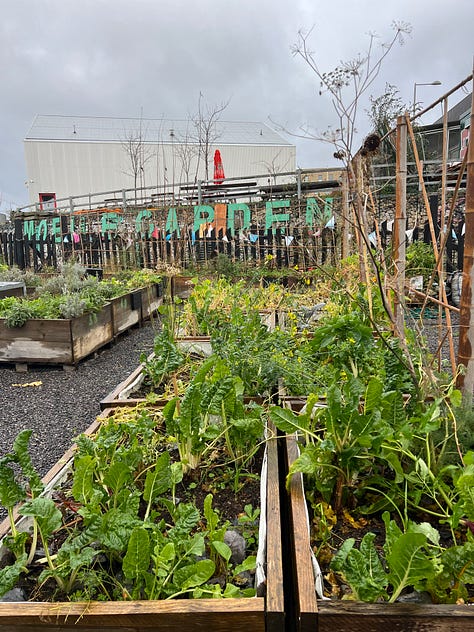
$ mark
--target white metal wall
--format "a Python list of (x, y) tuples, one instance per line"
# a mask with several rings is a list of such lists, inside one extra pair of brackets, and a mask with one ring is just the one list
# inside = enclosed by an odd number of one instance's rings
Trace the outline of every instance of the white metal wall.
[[(134, 180), (130, 157), (121, 143), (107, 142), (42, 141), (26, 139), (25, 144), (26, 169), (30, 203), (38, 202), (40, 193), (55, 193), (57, 199), (71, 196), (133, 188)], [(213, 178), (213, 157), (215, 147), (220, 150), (226, 178), (237, 177), (251, 177), (255, 175), (294, 171), (296, 167), (296, 148), (292, 145), (216, 145), (210, 152), (209, 179)], [(139, 186), (161, 185), (165, 183), (194, 181), (198, 160), (194, 157), (188, 170), (183, 168), (182, 148), (177, 144), (156, 145), (145, 144), (145, 167), (143, 181), (137, 181)], [(200, 165), (198, 179), (205, 179), (204, 165)]]

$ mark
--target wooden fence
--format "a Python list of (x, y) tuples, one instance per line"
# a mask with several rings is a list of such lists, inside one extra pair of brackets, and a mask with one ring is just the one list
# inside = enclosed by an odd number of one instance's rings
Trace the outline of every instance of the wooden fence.
[[(153, 268), (165, 262), (184, 269), (207, 264), (219, 254), (225, 254), (232, 260), (258, 265), (271, 259), (276, 267), (297, 267), (304, 269), (339, 261), (341, 256), (341, 213), (337, 201), (329, 207), (312, 206), (309, 214), (306, 200), (292, 200), (282, 209), (272, 206), (270, 219), (274, 219), (269, 227), (268, 210), (264, 203), (247, 208), (251, 220), (244, 229), (237, 224), (228, 228), (228, 215), (215, 216), (213, 222), (196, 222), (196, 210), (211, 207), (189, 207), (172, 210), (175, 221), (170, 223), (170, 209), (100, 209), (74, 214), (53, 214), (17, 215), (8, 227), (0, 232), (0, 260), (11, 266), (38, 271), (47, 268), (56, 268), (66, 261), (76, 260), (86, 267), (113, 270), (140, 267)], [(464, 239), (460, 223), (449, 237), (446, 249), (446, 268), (448, 272), (462, 269)], [(408, 231), (409, 237), (431, 243), (430, 231), (421, 223)], [(378, 219), (381, 245), (386, 250), (391, 238), (390, 222)]]

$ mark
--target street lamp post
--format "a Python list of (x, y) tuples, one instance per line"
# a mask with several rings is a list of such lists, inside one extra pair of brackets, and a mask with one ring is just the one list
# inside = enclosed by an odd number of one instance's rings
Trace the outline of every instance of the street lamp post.
[(427, 86), (425, 85), (434, 86), (441, 85), (441, 81), (437, 80), (436, 81), (424, 83), (414, 83), (414, 87), (413, 106), (413, 112), (412, 116), (415, 117), (416, 113), (416, 96), (417, 86)]

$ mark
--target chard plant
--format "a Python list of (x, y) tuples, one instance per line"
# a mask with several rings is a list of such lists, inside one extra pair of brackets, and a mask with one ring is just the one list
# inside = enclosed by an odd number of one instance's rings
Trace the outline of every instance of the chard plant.
[[(14, 443), (13, 451), (0, 460), (0, 484), (1, 502), (8, 508), (13, 533), (5, 542), (14, 555), (14, 562), (0, 570), (0, 595), (11, 589), (23, 574), (35, 575), (38, 588), (51, 581), (56, 584), (55, 598), (84, 599), (167, 599), (179, 597), (234, 597), (255, 595), (254, 587), (242, 587), (239, 574), (256, 569), (253, 552), (239, 565), (232, 565), (230, 549), (223, 539), (230, 522), (221, 519), (210, 495), (205, 500), (202, 513), (193, 502), (185, 502), (177, 498), (176, 490), (183, 478), (186, 464), (170, 459), (172, 450), (162, 429), (164, 422), (162, 412), (148, 412), (144, 409), (121, 410), (101, 424), (95, 435), (77, 437), (77, 451), (68, 487), (49, 498), (41, 497), (42, 484), (31, 463), (27, 449), (30, 431), (22, 432)], [(20, 513), (33, 521), (31, 533), (18, 533), (13, 518), (13, 507), (23, 501)], [(38, 557), (37, 543), (41, 543), (42, 559)], [(256, 543), (253, 534), (247, 541), (254, 547)], [(13, 467), (20, 468), (20, 483)], [(218, 574), (223, 585), (212, 581)], [(218, 449), (212, 433), (213, 450)]]
[(402, 531), (395, 520), (390, 519), (389, 512), (382, 515), (385, 526), (385, 541), (381, 550), (375, 546), (375, 533), (367, 533), (360, 542), (359, 548), (355, 548), (355, 538), (347, 539), (331, 561), (331, 570), (341, 575), (343, 579), (351, 588), (353, 598), (361, 601), (372, 602), (383, 600), (393, 604), (407, 588), (428, 592), (434, 603), (457, 603), (468, 598), (469, 587), (474, 584), (474, 542), (473, 538), (461, 545), (445, 548), (440, 545), (440, 533), (429, 523), (417, 523), (410, 521), (406, 524), (406, 528)]

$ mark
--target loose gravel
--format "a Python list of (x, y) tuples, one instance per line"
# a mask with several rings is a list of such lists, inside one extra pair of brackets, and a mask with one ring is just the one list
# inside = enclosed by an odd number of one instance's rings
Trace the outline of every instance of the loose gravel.
[[(9, 452), (18, 433), (25, 429), (31, 429), (30, 452), (33, 463), (43, 477), (71, 446), (76, 436), (88, 428), (100, 413), (100, 402), (140, 364), (140, 354), (152, 352), (154, 337), (159, 327), (159, 321), (153, 320), (145, 323), (142, 327), (129, 330), (118, 338), (114, 343), (81, 362), (74, 370), (66, 371), (59, 367), (31, 365), (26, 373), (16, 372), (14, 366), (0, 364), (0, 456)], [(0, 520), (7, 514), (0, 506)]]

